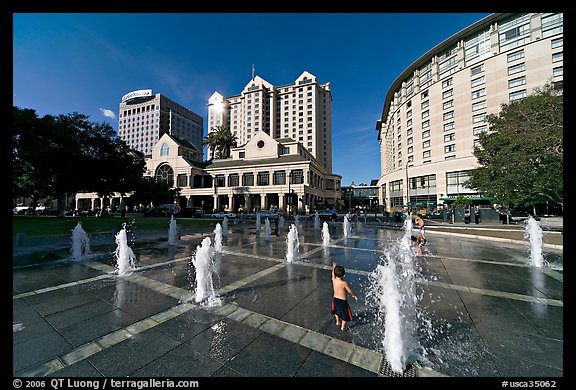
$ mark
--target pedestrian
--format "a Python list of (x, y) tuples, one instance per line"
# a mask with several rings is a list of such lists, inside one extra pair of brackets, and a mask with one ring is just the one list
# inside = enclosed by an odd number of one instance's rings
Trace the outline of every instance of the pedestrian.
[(351, 295), (357, 301), (357, 296), (346, 281), (344, 281), (345, 272), (345, 268), (339, 265), (335, 262), (333, 262), (332, 275), (333, 291), (334, 289), (331, 311), (335, 317), (337, 326), (341, 326), (342, 331), (347, 331), (346, 323), (353, 319), (351, 310), (347, 300), (347, 294)]

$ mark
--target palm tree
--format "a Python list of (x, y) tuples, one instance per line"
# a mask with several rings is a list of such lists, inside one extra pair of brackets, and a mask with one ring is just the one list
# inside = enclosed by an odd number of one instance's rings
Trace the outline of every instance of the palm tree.
[(219, 143), (220, 158), (230, 158), (231, 148), (237, 146), (237, 136), (231, 133), (230, 129), (227, 127), (220, 127), (217, 131)]
[(208, 147), (210, 154), (211, 155), (210, 160), (214, 159), (215, 152), (219, 145), (218, 134), (217, 130), (213, 127), (208, 133), (206, 137), (204, 137), (202, 144)]

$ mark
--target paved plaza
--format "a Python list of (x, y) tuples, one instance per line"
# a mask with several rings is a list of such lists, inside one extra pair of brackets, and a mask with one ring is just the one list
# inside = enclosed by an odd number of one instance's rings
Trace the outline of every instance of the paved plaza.
[[(409, 340), (416, 346), (409, 354), (403, 373), (391, 370), (383, 344), (385, 324), (373, 303), (374, 287), (373, 273), (378, 264), (382, 264), (391, 245), (397, 245), (405, 234), (403, 226), (364, 226), (345, 238), (341, 222), (329, 222), (330, 246), (323, 245), (321, 229), (314, 229), (312, 218), (300, 220), (298, 261), (286, 262), (287, 228), (265, 239), (264, 224), (259, 234), (253, 224), (231, 225), (221, 252), (215, 254), (214, 284), (221, 303), (212, 306), (195, 302), (195, 269), (190, 260), (205, 236), (214, 237), (213, 229), (183, 230), (176, 245), (168, 245), (168, 232), (139, 233), (135, 227), (129, 244), (136, 257), (136, 269), (128, 275), (117, 276), (114, 253), (116, 246), (113, 234), (91, 234), (91, 254), (80, 260), (70, 261), (70, 238), (27, 242), (13, 249), (13, 375), (23, 377), (53, 376), (58, 377), (375, 377), (397, 376), (410, 377), (437, 376), (460, 377), (563, 377), (563, 251), (561, 245), (543, 245), (544, 268), (531, 266), (528, 241), (483, 239), (429, 229), (424, 258), (414, 258), (416, 311)], [(349, 303), (354, 317), (347, 332), (338, 329), (330, 312), (332, 293), (330, 256), (346, 269), (346, 279), (359, 297)]]

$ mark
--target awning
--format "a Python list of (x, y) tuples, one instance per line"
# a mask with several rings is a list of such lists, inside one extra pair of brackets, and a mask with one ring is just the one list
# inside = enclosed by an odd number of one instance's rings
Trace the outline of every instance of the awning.
[(436, 206), (437, 204), (438, 203), (431, 201), (427, 201), (429, 202), (409, 202), (409, 206), (418, 206), (422, 207), (431, 206)]

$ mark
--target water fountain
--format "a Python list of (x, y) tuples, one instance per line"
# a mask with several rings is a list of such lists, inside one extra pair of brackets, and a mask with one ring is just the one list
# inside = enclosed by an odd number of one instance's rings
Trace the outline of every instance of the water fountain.
[(542, 245), (543, 241), (543, 234), (542, 230), (538, 221), (530, 215), (525, 224), (524, 239), (528, 239), (530, 243), (530, 253), (529, 257), (532, 265), (539, 268), (543, 267)]
[(298, 231), (300, 229), (299, 222), (299, 215), (297, 214), (295, 214), (294, 218), (294, 222), (293, 226), (294, 225), (296, 230)]
[(176, 245), (176, 241), (178, 237), (177, 225), (173, 215), (172, 214), (171, 219), (169, 224), (168, 241), (168, 245)]
[(222, 227), (222, 235), (223, 237), (227, 237), (228, 235), (228, 218), (226, 216), (223, 218)]
[(270, 237), (271, 231), (269, 218), (266, 218), (265, 221), (265, 241), (269, 241), (270, 239)]
[(223, 230), (220, 224), (221, 223), (217, 223), (215, 228), (214, 231), (215, 238), (214, 239), (214, 250), (217, 252), (222, 252), (222, 242)]
[(397, 373), (402, 373), (406, 367), (409, 354), (422, 348), (419, 344), (416, 337), (416, 320), (418, 316), (417, 309), (418, 299), (415, 288), (416, 276), (415, 255), (411, 247), (412, 222), (407, 218), (404, 224), (405, 234), (399, 242), (393, 242), (388, 244), (385, 249), (385, 253), (381, 258), (381, 262), (369, 276), (370, 286), (366, 297), (377, 309), (377, 320), (380, 328), (384, 330), (382, 344), (386, 358), (393, 371)]
[(192, 258), (192, 263), (195, 267), (196, 281), (196, 291), (195, 302), (199, 303), (204, 301), (207, 306), (215, 306), (220, 304), (221, 300), (217, 296), (213, 284), (214, 262), (213, 264), (214, 251), (211, 245), (211, 241), (210, 237), (205, 237), (200, 245), (198, 245), (195, 253)]
[(295, 224), (291, 224), (290, 229), (287, 235), (287, 247), (286, 256), (287, 262), (291, 263), (298, 259), (299, 245), (298, 231)]
[(347, 238), (351, 236), (351, 226), (347, 215), (344, 216), (343, 227), (343, 233), (345, 238)]
[(133, 270), (135, 269), (135, 256), (132, 250), (128, 245), (127, 234), (125, 226), (123, 226), (121, 230), (116, 234), (115, 239), (117, 246), (115, 253), (116, 262), (117, 262), (116, 268), (119, 276), (127, 275)]
[(259, 235), (260, 233), (261, 224), (261, 220), (260, 213), (257, 213), (256, 218), (256, 234)]
[(279, 220), (278, 227), (279, 230), (284, 228), (285, 222), (285, 220), (283, 216), (279, 216)]
[(326, 247), (330, 245), (330, 239), (331, 239), (329, 231), (329, 227), (327, 222), (324, 222), (323, 224), (323, 228), (321, 233), (323, 242), (323, 245)]
[(318, 230), (320, 227), (320, 220), (318, 212), (319, 211), (315, 211), (314, 224), (314, 230)]
[(76, 226), (72, 231), (71, 240), (71, 256), (72, 260), (80, 260), (84, 256), (90, 254), (90, 242), (89, 238), (87, 234), (84, 230), (81, 222), (78, 222)]

